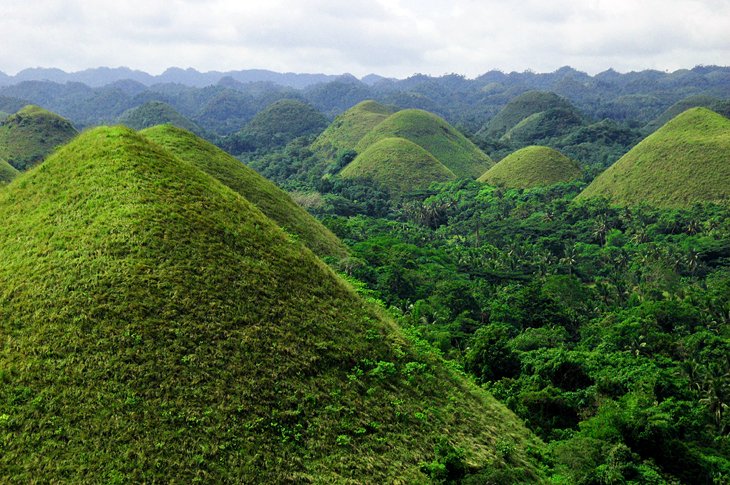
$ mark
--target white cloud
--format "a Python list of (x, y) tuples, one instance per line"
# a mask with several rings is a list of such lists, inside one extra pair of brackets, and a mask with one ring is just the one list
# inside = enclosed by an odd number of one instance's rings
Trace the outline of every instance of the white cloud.
[(437, 74), (456, 72), (474, 76), (491, 69), (550, 71), (567, 64), (593, 73), (612, 67), (621, 71), (646, 68), (673, 69), (701, 64), (727, 64), (730, 54), (730, 2), (722, 0), (553, 0), (524, 0), (520, 3), (506, 0), (348, 0), (246, 0), (128, 0), (120, 3), (97, 0), (40, 1), (5, 0), (0, 6), (0, 29), (3, 33), (3, 54), (0, 58), (0, 70), (12, 73), (25, 67), (44, 66), (74, 70), (101, 65), (124, 65), (157, 73), (170, 66), (194, 67), (200, 70), (262, 68), (291, 71), (365, 74), (373, 71), (385, 75), (405, 76), (417, 72)]

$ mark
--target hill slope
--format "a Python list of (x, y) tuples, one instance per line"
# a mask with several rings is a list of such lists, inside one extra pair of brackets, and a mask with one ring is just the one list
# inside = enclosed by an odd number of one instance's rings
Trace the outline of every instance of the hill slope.
[(434, 449), (443, 438), (464, 452), (468, 465), (498, 468), (506, 465), (495, 449), (497, 439), (510, 447), (510, 468), (523, 466), (524, 479), (536, 478), (524, 449), (538, 445), (502, 405), (422, 351), (415, 350), (401, 336), (396, 326), (362, 301), (312, 253), (291, 239), (242, 196), (130, 130), (119, 127), (93, 129), (58, 151), (41, 166), (0, 193), (0, 355), (3, 440), (0, 468), (10, 481), (271, 483), (292, 482), (426, 482), (420, 463), (435, 460)]
[(547, 110), (532, 114), (507, 131), (508, 132), (499, 139), (504, 142), (510, 142), (518, 144), (527, 143), (535, 143), (544, 140), (564, 136), (584, 124), (583, 120), (578, 112), (574, 109), (558, 108), (551, 108)]
[(144, 136), (165, 148), (182, 160), (192, 164), (215, 178), (253, 203), (265, 214), (286, 230), (300, 238), (314, 252), (322, 256), (344, 257), (348, 253), (346, 248), (335, 235), (291, 199), (288, 194), (244, 164), (215, 146), (184, 130), (168, 125), (162, 125), (141, 131)]
[(0, 126), (0, 158), (5, 160), (17, 169), (22, 171), (40, 161), (50, 153), (54, 148), (67, 142), (78, 133), (69, 121), (55, 114), (34, 105), (28, 105), (6, 119)]
[(285, 145), (297, 137), (318, 134), (327, 127), (328, 123), (326, 118), (312, 106), (297, 100), (286, 99), (275, 102), (255, 115), (249, 123), (232, 138), (238, 139), (238, 146), (245, 147), (249, 151), (264, 148), (269, 149)]
[(440, 182), (455, 179), (454, 173), (421, 147), (410, 141), (400, 138), (386, 138), (373, 144), (360, 154), (340, 172), (341, 176), (347, 178), (365, 178), (373, 180), (396, 196), (404, 194), (412, 190), (428, 187), (432, 182)]
[(613, 202), (624, 205), (631, 205), (645, 202), (656, 207), (687, 207), (698, 202), (714, 202), (727, 203), (730, 198), (730, 120), (705, 108), (692, 108), (679, 115), (641, 142), (599, 176), (579, 195), (578, 199), (601, 196), (610, 198)]
[(354, 150), (358, 142), (372, 129), (396, 111), (393, 107), (385, 106), (370, 99), (359, 103), (338, 116), (333, 122), (312, 144), (312, 149), (327, 158), (335, 158), (340, 151)]
[(178, 112), (173, 107), (166, 103), (158, 101), (150, 101), (142, 105), (126, 111), (119, 117), (118, 122), (135, 130), (140, 130), (154, 126), (168, 123), (200, 135), (204, 132), (198, 125)]
[(646, 125), (643, 129), (649, 133), (653, 132), (683, 112), (691, 108), (698, 107), (704, 107), (714, 111), (727, 117), (730, 117), (730, 101), (717, 98), (705, 95), (693, 95), (679, 101), (667, 109), (657, 118)]
[(18, 172), (15, 168), (3, 160), (0, 160), (0, 184), (8, 183), (17, 176)]
[(529, 146), (510, 154), (481, 176), (478, 181), (513, 188), (529, 188), (552, 185), (561, 182), (566, 182), (580, 178), (582, 171), (578, 163), (552, 148), (541, 146)]
[(534, 114), (557, 108), (570, 111), (575, 111), (575, 108), (566, 100), (551, 92), (530, 91), (520, 95), (513, 99), (483, 127), (478, 134), (498, 139), (523, 120)]
[(364, 136), (358, 143), (355, 149), (358, 153), (363, 153), (368, 147), (385, 138), (403, 138), (411, 141), (422, 147), (448, 168), (458, 177), (469, 177), (476, 178), (493, 165), (492, 160), (463, 135), (441, 118), (431, 113), (416, 109), (406, 109), (393, 114), (379, 124)]

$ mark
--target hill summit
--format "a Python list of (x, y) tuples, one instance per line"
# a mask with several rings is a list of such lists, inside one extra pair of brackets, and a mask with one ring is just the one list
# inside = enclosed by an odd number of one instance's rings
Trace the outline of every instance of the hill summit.
[(492, 160), (462, 134), (443, 119), (427, 111), (416, 109), (405, 109), (392, 114), (362, 137), (354, 149), (361, 154), (369, 147), (379, 141), (388, 138), (401, 138), (409, 140), (423, 148), (449, 169), (458, 177), (468, 177), (475, 178), (482, 174), (494, 164)]
[(34, 105), (27, 105), (0, 124), (0, 158), (5, 160), (18, 170), (22, 171), (37, 163), (47, 156), (54, 148), (67, 142), (78, 133), (69, 121), (56, 114)]
[(396, 196), (404, 194), (412, 190), (426, 188), (433, 182), (440, 182), (455, 179), (455, 174), (419, 145), (402, 138), (385, 138), (371, 145), (360, 154), (339, 173), (343, 178), (365, 178), (373, 180), (386, 189), (392, 195)]
[(197, 134), (202, 136), (203, 130), (195, 123), (181, 114), (171, 106), (166, 103), (158, 101), (150, 101), (142, 105), (128, 110), (119, 117), (118, 122), (135, 130), (139, 130), (158, 125), (170, 123), (176, 126)]
[(541, 146), (529, 146), (510, 154), (481, 176), (478, 180), (494, 185), (504, 186), (508, 188), (529, 188), (552, 185), (561, 182), (566, 182), (580, 178), (582, 171), (578, 163), (552, 148)]
[[(286, 234), (244, 197), (156, 144), (124, 127), (90, 129), (49, 157), (44, 164), (0, 192), (0, 333), (3, 342), (0, 354), (0, 420), (5, 437), (0, 462), (3, 475), (19, 482), (220, 482), (421, 483), (427, 481), (424, 464), (435, 462), (446, 445), (458, 451), (460, 471), (509, 467), (522, 470), (521, 482), (538, 479), (534, 460), (540, 446), (506, 408), (423, 349), (410, 344), (393, 322), (363, 301), (304, 246)], [(496, 449), (497, 439), (510, 448), (508, 461)]]
[[(538, 91), (528, 91), (513, 99), (483, 127), (478, 134), (497, 139), (503, 136), (510, 130), (516, 127), (519, 123), (533, 115), (549, 111), (550, 119), (554, 118), (565, 124), (575, 124), (576, 110), (569, 102), (554, 93)], [(538, 124), (536, 120), (532, 119), (529, 124)]]
[(17, 176), (18, 172), (14, 167), (9, 164), (4, 160), (0, 160), (0, 184), (8, 183)]
[(715, 202), (727, 204), (730, 200), (730, 120), (706, 108), (692, 108), (675, 117), (641, 142), (599, 176), (579, 195), (579, 199), (594, 197), (607, 197), (617, 204), (630, 205), (645, 203), (653, 206), (670, 208), (687, 207), (700, 202)]

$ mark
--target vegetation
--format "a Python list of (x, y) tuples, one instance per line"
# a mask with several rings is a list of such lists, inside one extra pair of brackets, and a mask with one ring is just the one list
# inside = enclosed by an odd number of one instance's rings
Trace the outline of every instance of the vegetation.
[(88, 130), (0, 193), (0, 336), (0, 427), (0, 470), (14, 481), (129, 482), (378, 482), (499, 476), (511, 482), (538, 480), (541, 446), (508, 410), (445, 364), (423, 343), (410, 343), (387, 315), (361, 298), (299, 242), (285, 233), (246, 199), (208, 175), (124, 127)]
[(340, 176), (346, 178), (363, 178), (371, 180), (383, 187), (392, 195), (396, 197), (402, 196), (411, 191), (426, 188), (433, 182), (442, 182), (455, 179), (455, 174), (420, 146), (408, 140), (401, 138), (385, 138), (371, 145), (360, 154), (340, 172)]
[(242, 130), (228, 138), (225, 143), (226, 148), (232, 153), (240, 153), (283, 146), (298, 137), (316, 135), (326, 128), (328, 124), (327, 119), (310, 105), (297, 100), (286, 99), (277, 101), (258, 113)]
[(158, 101), (150, 101), (140, 106), (126, 111), (119, 117), (118, 122), (135, 130), (140, 130), (154, 126), (168, 123), (199, 135), (203, 134), (202, 129), (189, 119), (180, 114), (168, 104)]
[[(510, 129), (514, 128), (521, 122), (532, 115), (538, 114), (550, 110), (563, 110), (561, 111), (552, 111), (553, 115), (565, 116), (566, 112), (571, 114), (575, 114), (575, 108), (567, 101), (556, 94), (551, 92), (529, 91), (513, 99), (495, 116), (481, 129), (485, 136), (493, 138), (498, 138), (508, 133)], [(539, 120), (536, 124), (540, 124)]]
[(301, 241), (313, 251), (321, 256), (344, 257), (348, 254), (347, 249), (331, 232), (299, 206), (282, 190), (225, 152), (191, 133), (171, 125), (161, 125), (140, 132), (148, 139), (165, 148), (175, 156), (205, 172), (244, 197), (258, 207), (264, 214)]
[(534, 143), (540, 140), (545, 140), (566, 135), (574, 131), (575, 129), (584, 125), (584, 121), (580, 115), (575, 109), (557, 108), (552, 108), (547, 110), (535, 113), (525, 118), (509, 130), (502, 136), (501, 141), (516, 143)]
[(18, 172), (19, 171), (5, 161), (0, 159), (0, 185), (4, 184), (9, 182), (17, 176)]
[(704, 95), (694, 95), (683, 99), (674, 104), (665, 110), (660, 116), (653, 120), (644, 127), (644, 130), (649, 133), (654, 132), (675, 117), (687, 110), (696, 107), (704, 107), (730, 118), (730, 100), (723, 101), (715, 97)]
[(16, 169), (22, 171), (39, 162), (51, 152), (56, 147), (65, 143), (78, 133), (68, 120), (37, 106), (29, 105), (9, 117), (0, 126), (0, 158), (5, 160)]
[(395, 137), (407, 139), (420, 146), (432, 155), (459, 177), (466, 177), (477, 178), (493, 165), (492, 160), (463, 135), (441, 118), (433, 114), (422, 110), (406, 109), (391, 115), (362, 137), (355, 148), (356, 152), (362, 153), (369, 147), (382, 139)]
[(503, 186), (509, 188), (519, 188), (523, 189), (553, 185), (560, 182), (570, 182), (581, 178), (582, 171), (578, 163), (570, 159), (552, 148), (537, 146), (531, 146), (522, 149), (506, 157), (482, 175), (478, 180), (493, 185)]
[(644, 203), (659, 207), (689, 207), (696, 203), (705, 201), (727, 203), (730, 196), (730, 166), (727, 161), (730, 151), (730, 120), (705, 108), (692, 108), (679, 115), (641, 142), (590, 184), (578, 198), (609, 197), (613, 202), (625, 205), (636, 205)]
[(370, 100), (359, 103), (338, 116), (334, 121), (312, 144), (312, 149), (319, 154), (326, 158), (335, 159), (339, 154), (349, 151), (354, 150), (360, 140), (371, 130), (390, 115), (397, 109)]

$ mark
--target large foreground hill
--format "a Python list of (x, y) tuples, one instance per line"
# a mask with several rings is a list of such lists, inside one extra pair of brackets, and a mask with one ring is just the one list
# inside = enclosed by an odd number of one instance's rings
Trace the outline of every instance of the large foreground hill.
[(537, 479), (534, 460), (526, 449), (540, 447), (509, 411), (425, 351), (410, 344), (391, 321), (363, 301), (304, 246), (284, 232), (240, 194), (156, 144), (126, 128), (100, 128), (86, 132), (0, 192), (0, 475), (15, 482), (134, 482), (281, 483), (285, 482), (352, 483), (425, 483), (431, 463), (448, 463), (446, 470), (498, 470), (509, 466), (524, 482)]

